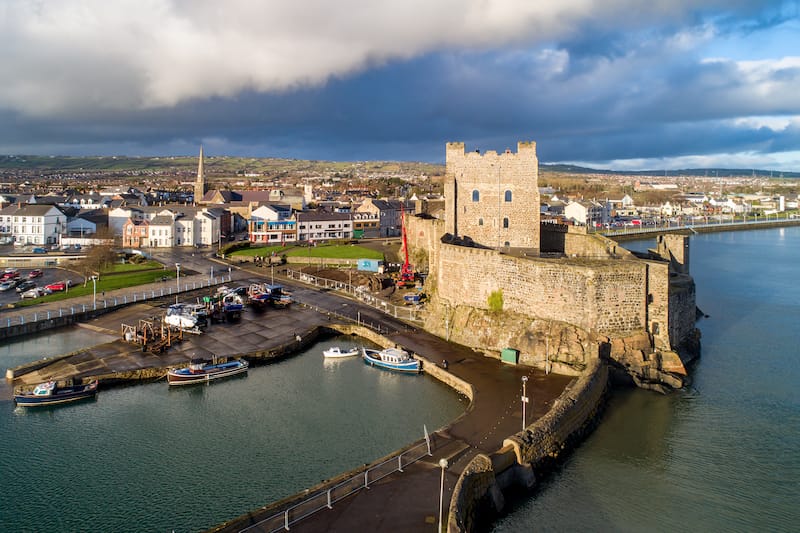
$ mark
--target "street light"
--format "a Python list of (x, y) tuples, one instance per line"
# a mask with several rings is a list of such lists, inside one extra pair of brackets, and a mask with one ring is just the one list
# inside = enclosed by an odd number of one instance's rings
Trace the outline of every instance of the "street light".
[(440, 500), (439, 505), (439, 521), (438, 532), (441, 533), (443, 532), (442, 526), (443, 504), (443, 496), (444, 480), (445, 470), (448, 466), (448, 462), (446, 458), (441, 458), (439, 461), (439, 465), (441, 468)]
[(526, 427), (526, 404), (528, 403), (529, 399), (526, 394), (526, 385), (528, 380), (528, 376), (522, 376), (522, 384), (523, 390), (521, 399), (522, 401), (522, 430), (524, 431)]
[(90, 279), (92, 280), (93, 284), (93, 309), (96, 310), (96, 286), (97, 276), (93, 275)]
[(180, 291), (180, 280), (179, 282), (180, 274), (180, 263), (175, 263), (176, 269), (176, 282), (177, 286), (176, 299), (176, 305), (178, 302), (178, 294)]

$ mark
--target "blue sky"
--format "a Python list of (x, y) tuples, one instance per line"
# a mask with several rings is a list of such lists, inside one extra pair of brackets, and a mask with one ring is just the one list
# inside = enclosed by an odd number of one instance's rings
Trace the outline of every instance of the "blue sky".
[(0, 0), (0, 67), (0, 153), (67, 155), (191, 155), (203, 144), (206, 154), (333, 160), (397, 160), (443, 162), (446, 141), (464, 141), (468, 149), (495, 150), (514, 149), (518, 140), (536, 140), (540, 162), (560, 162), (623, 170), (711, 167), (800, 171), (800, 1), (710, 0), (539, 0), (330, 1), (170, 0)]

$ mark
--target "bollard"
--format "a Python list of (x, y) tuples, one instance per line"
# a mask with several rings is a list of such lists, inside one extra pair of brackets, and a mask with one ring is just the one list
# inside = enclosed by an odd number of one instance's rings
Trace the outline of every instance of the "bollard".
[(34, 313), (34, 316), (33, 321), (36, 322), (38, 321), (38, 313)]
[(117, 301), (117, 297), (114, 297), (114, 306), (117, 306), (118, 305)]
[(51, 313), (49, 309), (47, 312), (47, 320), (50, 320), (51, 317)]

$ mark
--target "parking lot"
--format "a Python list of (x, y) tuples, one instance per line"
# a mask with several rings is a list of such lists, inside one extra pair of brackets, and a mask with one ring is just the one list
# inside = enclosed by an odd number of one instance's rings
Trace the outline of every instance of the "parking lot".
[[(68, 280), (74, 285), (83, 283), (83, 278), (73, 272), (68, 271), (60, 268), (41, 268), (43, 275), (31, 280), (39, 287), (43, 287), (48, 284)], [(15, 287), (6, 291), (0, 291), (0, 305), (4, 308), (9, 304), (20, 300), (20, 294), (16, 292)], [(22, 282), (28, 279), (28, 275), (34, 268), (19, 268), (19, 281)]]

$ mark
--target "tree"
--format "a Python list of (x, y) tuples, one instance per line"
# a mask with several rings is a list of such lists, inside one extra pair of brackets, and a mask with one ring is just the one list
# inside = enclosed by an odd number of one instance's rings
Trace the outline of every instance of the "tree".
[(77, 270), (85, 277), (84, 285), (90, 277), (94, 275), (98, 275), (102, 272), (107, 270), (117, 261), (117, 255), (111, 245), (97, 245), (90, 248), (85, 258), (77, 264)]

